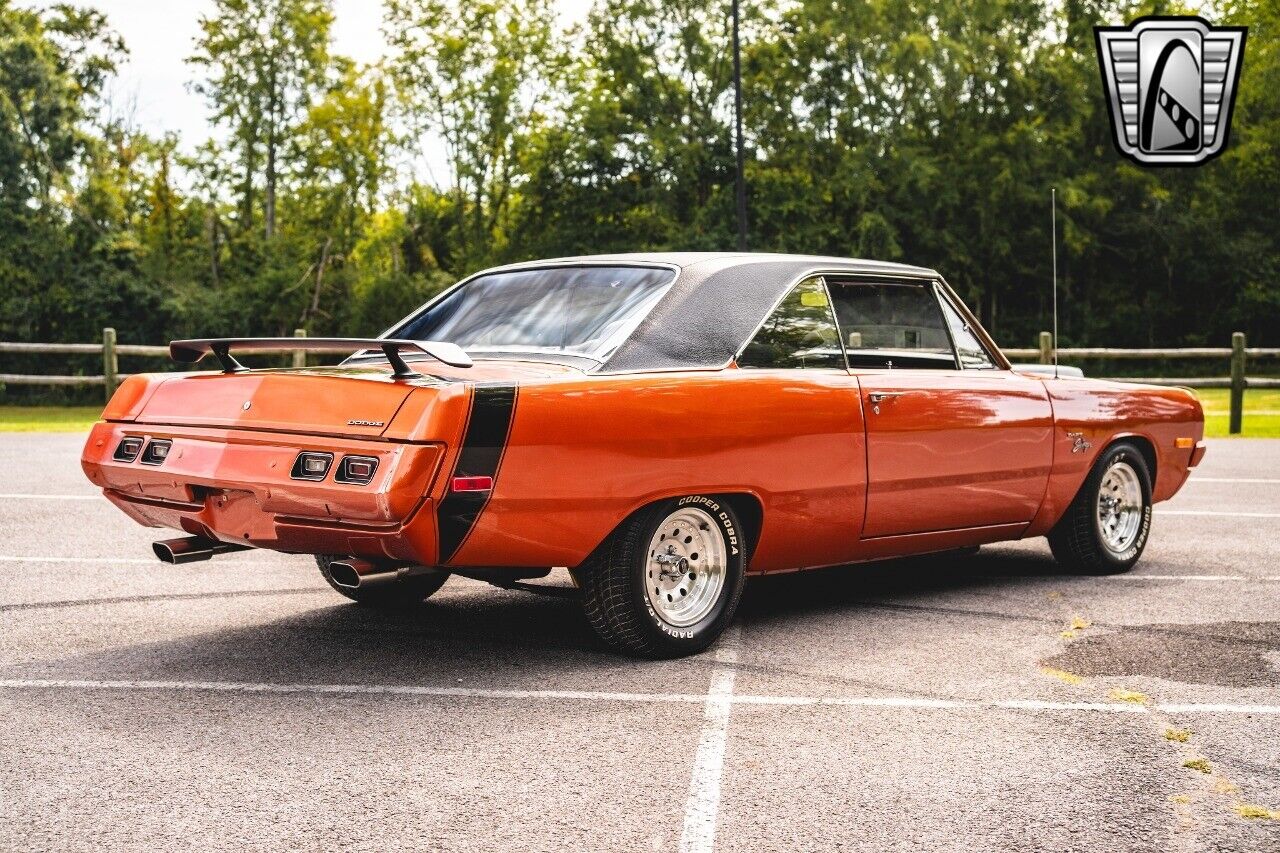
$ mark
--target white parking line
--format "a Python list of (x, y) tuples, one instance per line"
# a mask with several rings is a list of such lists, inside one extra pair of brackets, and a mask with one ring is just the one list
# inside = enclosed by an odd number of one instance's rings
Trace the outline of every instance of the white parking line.
[[(134, 558), (66, 557), (27, 557), (8, 555), (0, 555), (0, 562), (77, 564), (130, 565), (144, 565), (160, 567), (166, 565), (157, 558), (148, 559)], [(219, 565), (250, 566), (271, 565), (263, 560), (252, 561), (238, 560), (233, 556), (227, 555), (220, 558)], [(279, 554), (283, 557), (289, 555)]]
[(1173, 510), (1157, 507), (1154, 512), (1159, 515), (1184, 516), (1221, 517), (1232, 518), (1280, 518), (1280, 513), (1211, 511), (1205, 510)]
[(8, 555), (0, 555), (0, 562), (41, 563), (103, 564), (120, 564), (155, 565), (159, 563), (158, 559), (117, 558), (67, 557), (24, 557)]
[(1280, 484), (1280, 479), (1258, 478), (1229, 478), (1207, 477), (1192, 475), (1187, 482), (1194, 483), (1200, 482), (1211, 483), (1243, 483), (1266, 484)]
[(43, 500), (60, 500), (93, 501), (105, 499), (101, 494), (50, 494), (46, 493), (38, 494), (10, 493), (0, 494), (0, 499)]
[(1247, 582), (1251, 581), (1270, 582), (1280, 581), (1280, 576), (1215, 575), (1146, 574), (1136, 574), (1109, 575), (1097, 576), (1104, 580), (1125, 581), (1159, 580), (1182, 581), (1215, 582)]
[(197, 681), (65, 679), (0, 679), (0, 689), (39, 690), (169, 691), (262, 694), (316, 694), (405, 696), (521, 700), (552, 700), (648, 704), (663, 703), (715, 705), (861, 707), (919, 710), (988, 710), (1077, 711), (1107, 713), (1144, 713), (1152, 709), (1170, 713), (1251, 714), (1280, 714), (1280, 705), (1219, 703), (1154, 703), (1147, 705), (1124, 702), (1067, 702), (1032, 699), (945, 699), (905, 696), (801, 696), (718, 693), (644, 693), (580, 690), (526, 690), (382, 684), (328, 684)]
[(713, 851), (725, 751), (736, 670), (733, 665), (737, 662), (740, 628), (736, 624), (727, 630), (720, 640), (715, 653), (717, 661), (723, 664), (712, 671), (710, 688), (704, 705), (704, 721), (692, 771), (680, 845), (680, 853), (709, 853)]

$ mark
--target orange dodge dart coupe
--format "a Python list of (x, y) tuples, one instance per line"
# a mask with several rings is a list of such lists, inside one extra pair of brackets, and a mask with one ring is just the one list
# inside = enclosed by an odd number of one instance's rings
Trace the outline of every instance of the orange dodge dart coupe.
[[(1087, 379), (1012, 366), (935, 270), (865, 260), (738, 253), (598, 255), (514, 265), (478, 273), (443, 293), (376, 339), (218, 339), (174, 341), (170, 352), (179, 363), (215, 356), (221, 371), (132, 376), (123, 383), (87, 440), (82, 467), (110, 500), (141, 524), (186, 532), (153, 546), (160, 559), (179, 564), (251, 547), (315, 555), (324, 578), (340, 593), (361, 603), (421, 602), (456, 574), (508, 587), (568, 566), (593, 629), (611, 646), (647, 658), (684, 655), (706, 649), (733, 618), (747, 574), (778, 573), (1046, 535), (1056, 558), (1071, 571), (1106, 573), (1130, 569), (1147, 545), (1153, 503), (1173, 497), (1204, 453), (1202, 408), (1189, 391)], [(247, 370), (235, 355), (297, 347), (352, 354), (338, 366)]]

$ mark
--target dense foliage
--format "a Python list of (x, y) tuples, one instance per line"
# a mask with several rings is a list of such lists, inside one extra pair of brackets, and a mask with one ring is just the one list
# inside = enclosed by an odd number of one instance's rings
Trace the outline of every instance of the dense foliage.
[[(112, 324), (125, 342), (155, 343), (180, 335), (326, 333), (373, 335), (444, 285), (478, 267), (528, 258), (618, 250), (729, 248), (735, 242), (728, 2), (697, 0), (600, 0), (586, 23), (566, 33), (557, 26), (552, 0), (387, 0), (388, 60), (365, 68), (331, 52), (328, 0), (217, 0), (191, 50), (192, 97), (203, 97), (219, 130), (216, 142), (150, 137), (103, 99), (125, 48), (99, 13), (62, 5), (34, 11), (0, 0), (0, 340), (91, 341)], [(958, 4), (917, 0), (758, 0), (744, 3), (744, 83), (751, 248), (905, 260), (942, 269), (1003, 343), (1026, 346), (1047, 323), (1049, 284), (1049, 188), (1059, 193), (1064, 345), (1224, 345), (1232, 330), (1245, 330), (1256, 345), (1280, 346), (1280, 5), (1273, 0), (1225, 0), (1200, 10), (1216, 22), (1251, 26), (1231, 143), (1224, 157), (1195, 169), (1143, 169), (1121, 158), (1111, 145), (1091, 27), (1186, 7), (1105, 0), (970, 0)], [(428, 173), (422, 140), (445, 149), (448, 173)]]

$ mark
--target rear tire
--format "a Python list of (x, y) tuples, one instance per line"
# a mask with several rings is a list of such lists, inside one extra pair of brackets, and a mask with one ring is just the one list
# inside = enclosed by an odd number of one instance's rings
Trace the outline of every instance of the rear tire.
[(574, 574), (582, 588), (584, 611), (594, 631), (609, 645), (627, 654), (653, 659), (672, 658), (698, 653), (709, 647), (732, 621), (744, 587), (748, 546), (740, 520), (727, 502), (710, 496), (692, 495), (660, 502), (642, 510), (625, 521)]
[(1126, 572), (1138, 561), (1148, 540), (1152, 515), (1151, 476), (1144, 456), (1131, 442), (1119, 442), (1107, 448), (1100, 456), (1066, 513), (1048, 535), (1051, 550), (1058, 562), (1071, 570), (1088, 574), (1114, 574)]
[(406, 607), (418, 604), (439, 590), (451, 575), (444, 571), (415, 575), (393, 583), (364, 588), (351, 589), (334, 583), (329, 567), (332, 562), (350, 558), (340, 555), (316, 555), (316, 561), (322, 575), (331, 587), (345, 597), (361, 604), (382, 607)]

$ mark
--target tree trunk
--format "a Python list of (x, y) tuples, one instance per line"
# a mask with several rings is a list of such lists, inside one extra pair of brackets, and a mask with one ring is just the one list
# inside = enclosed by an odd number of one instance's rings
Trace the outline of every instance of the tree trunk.
[(308, 321), (319, 309), (323, 278), (333, 240), (332, 235), (326, 239), (322, 250), (321, 257), (316, 266), (315, 281), (311, 302), (309, 306), (305, 308), (299, 322), (299, 327), (305, 327)]
[(276, 207), (276, 142), (273, 133), (268, 137), (265, 183), (264, 212), (265, 224), (265, 238), (269, 241), (273, 238), (275, 231)]
[(257, 153), (254, 139), (246, 139), (242, 140), (244, 145), (244, 170), (241, 193), (239, 220), (237, 227), (238, 233), (246, 233), (251, 229), (254, 216), (254, 180), (256, 176), (256, 157)]
[(212, 286), (218, 289), (220, 281), (219, 250), (219, 224), (217, 214), (214, 206), (211, 202), (207, 208), (207, 216), (209, 232), (210, 264)]

